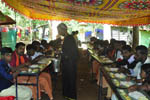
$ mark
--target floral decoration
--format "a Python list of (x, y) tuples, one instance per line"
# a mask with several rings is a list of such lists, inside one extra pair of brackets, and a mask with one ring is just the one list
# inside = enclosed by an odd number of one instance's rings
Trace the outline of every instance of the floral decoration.
[(143, 10), (150, 9), (150, 1), (148, 0), (130, 0), (130, 1), (122, 3), (119, 5), (119, 8), (124, 8), (136, 10)]

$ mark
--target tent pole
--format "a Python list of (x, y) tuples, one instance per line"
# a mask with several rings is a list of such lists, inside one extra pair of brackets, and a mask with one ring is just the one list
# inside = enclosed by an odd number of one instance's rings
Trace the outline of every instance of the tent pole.
[[(15, 13), (15, 23), (16, 21), (16, 11)], [(15, 26), (16, 28), (16, 23)]]
[(133, 39), (132, 48), (135, 49), (139, 44), (139, 27), (138, 26), (134, 26), (133, 29)]
[(17, 27), (16, 22), (17, 24), (17, 20), (16, 11), (15, 14), (15, 23), (16, 21), (15, 25), (16, 33), (15, 41), (16, 39), (15, 43), (16, 45), (17, 41)]
[(49, 39), (52, 40), (52, 30), (53, 32), (52, 27), (52, 21), (50, 21), (52, 20), (48, 21), (49, 31), (49, 36), (50, 34)]

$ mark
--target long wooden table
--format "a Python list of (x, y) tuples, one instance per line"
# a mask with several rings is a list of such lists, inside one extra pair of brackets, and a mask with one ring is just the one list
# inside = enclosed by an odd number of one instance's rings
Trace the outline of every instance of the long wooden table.
[[(103, 56), (99, 57), (98, 54), (97, 54), (93, 51), (91, 46), (89, 47), (88, 48), (88, 52), (90, 59), (93, 58), (97, 60), (99, 63), (100, 61), (102, 65), (108, 65), (113, 63), (113, 61), (108, 59), (109, 58), (107, 58)], [(91, 76), (93, 81), (93, 75), (94, 77), (93, 72), (93, 67), (92, 70), (92, 74), (91, 72), (92, 75)], [(89, 65), (92, 66), (92, 63), (89, 59)]]
[[(117, 71), (111, 71), (107, 69), (112, 69), (112, 67), (110, 66), (104, 66), (100, 68), (100, 79), (101, 79), (100, 81), (101, 87), (103, 82), (102, 80), (103, 78), (101, 77), (105, 77), (106, 80), (109, 85), (114, 93), (118, 99), (119, 100), (137, 100), (135, 99), (134, 98), (129, 96), (128, 87), (129, 86), (125, 87), (124, 85), (124, 87), (120, 85), (122, 83), (120, 83), (117, 85), (114, 81), (114, 80), (120, 82), (127, 82), (126, 79), (128, 76), (122, 73), (118, 73)], [(149, 95), (145, 92), (141, 90), (139, 91), (138, 89), (138, 92), (142, 93), (147, 99), (148, 100), (150, 100), (150, 99)], [(112, 76), (111, 76), (112, 74), (115, 75), (117, 74), (120, 75), (121, 78), (121, 74), (124, 75), (125, 75), (125, 77), (121, 79), (114, 76), (113, 75), (113, 79)], [(137, 84), (136, 83), (135, 81), (129, 81), (132, 82), (133, 84)], [(121, 90), (124, 94), (124, 95), (121, 94)], [(100, 90), (101, 92), (102, 94), (102, 90)], [(98, 99), (101, 100), (103, 99)], [(114, 69), (116, 69), (115, 67)]]
[(108, 58), (107, 58), (104, 56), (98, 56), (98, 54), (96, 54), (94, 50), (90, 49), (88, 49), (88, 51), (92, 57), (102, 64), (112, 64), (114, 62)]
[[(100, 71), (100, 82), (98, 96), (98, 100), (103, 100), (102, 91), (103, 93), (103, 87), (102, 89), (103, 85), (103, 77), (104, 77), (109, 85), (113, 92), (116, 96), (118, 99), (119, 100), (137, 100), (133, 98), (128, 95), (128, 93), (129, 93), (127, 88), (125, 88), (117, 87), (116, 84), (115, 85), (113, 81), (115, 78), (113, 79), (110, 74), (112, 72), (105, 69), (113, 68), (111, 66), (112, 63), (114, 63), (110, 61), (112, 60), (103, 60), (103, 58), (98, 56), (99, 55), (95, 54), (93, 50), (89, 49), (88, 50), (88, 51), (92, 57), (96, 60), (101, 64)], [(145, 95), (145, 97), (149, 100), (150, 100), (150, 98), (147, 93), (143, 91), (138, 91)], [(121, 95), (121, 92), (119, 91), (124, 91), (122, 92), (126, 93), (125, 96)], [(121, 80), (119, 79), (115, 79), (119, 81)], [(117, 71), (113, 73), (118, 73)]]
[[(47, 68), (50, 63), (51, 65), (52, 59), (50, 58), (46, 58), (42, 59), (40, 62), (39, 60), (38, 67), (32, 68), (29, 67), (29, 70), (25, 72), (21, 72), (16, 78), (16, 100), (18, 100), (18, 85), (23, 85), (36, 86), (37, 90), (37, 100), (39, 100), (39, 91), (38, 93), (39, 89), (38, 86), (39, 88), (39, 77), (40, 73), (44, 71), (44, 69), (46, 69)], [(36, 77), (36, 83), (25, 83), (27, 82), (23, 83), (25, 82), (21, 83), (18, 83), (18, 78), (19, 76), (23, 76), (30, 77), (31, 76)]]

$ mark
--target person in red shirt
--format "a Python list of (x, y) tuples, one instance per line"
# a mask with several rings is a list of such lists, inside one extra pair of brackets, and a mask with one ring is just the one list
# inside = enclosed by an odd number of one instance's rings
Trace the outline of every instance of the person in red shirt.
[[(12, 55), (12, 59), (10, 63), (10, 66), (16, 68), (18, 70), (28, 70), (28, 66), (31, 65), (31, 64), (24, 53), (25, 49), (25, 44), (21, 42), (16, 44), (16, 49), (13, 53)], [(53, 100), (52, 89), (52, 85), (51, 78), (50, 74), (46, 73), (47, 72), (42, 72), (39, 77), (39, 97), (41, 97), (40, 92), (40, 90), (44, 90), (48, 95), (50, 99), (51, 100)], [(20, 76), (18, 79), (20, 83), (24, 82), (35, 83), (36, 81), (36, 77), (26, 76)], [(35, 87), (30, 87), (32, 90), (34, 100), (38, 99), (37, 98), (36, 93), (37, 92)]]
[(21, 42), (19, 43), (17, 43), (16, 48), (16, 49), (12, 54), (12, 59), (10, 63), (11, 66), (14, 67), (19, 67), (20, 64), (23, 68), (24, 67), (30, 65), (30, 63), (29, 63), (27, 58), (24, 54), (25, 46), (25, 44)]

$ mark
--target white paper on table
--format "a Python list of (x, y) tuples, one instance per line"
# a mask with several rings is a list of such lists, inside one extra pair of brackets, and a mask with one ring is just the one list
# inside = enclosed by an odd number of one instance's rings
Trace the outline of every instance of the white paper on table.
[(131, 91), (128, 95), (133, 98), (139, 100), (141, 97), (142, 99), (143, 100), (148, 100), (145, 96), (145, 95), (140, 92), (136, 91), (132, 92)]
[(135, 84), (132, 82), (124, 81), (120, 81), (120, 85), (127, 86), (125, 87), (129, 87), (133, 85)]
[(118, 68), (110, 68), (110, 71), (118, 71)]
[(47, 61), (41, 60), (37, 62), (40, 64), (45, 64), (46, 62)]
[(107, 60), (108, 63), (113, 63), (113, 61), (111, 60)]
[(21, 71), (22, 73), (26, 73), (28, 71)]
[(101, 58), (105, 58), (105, 56), (100, 56)]
[(115, 76), (115, 77), (120, 78), (125, 78), (126, 76), (122, 73), (118, 74), (120, 73), (116, 73)]
[(110, 60), (107, 58), (102, 58), (102, 60), (106, 61)]
[(32, 68), (38, 68), (40, 66), (36, 65), (32, 65), (28, 67)]

